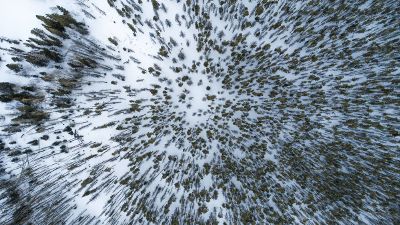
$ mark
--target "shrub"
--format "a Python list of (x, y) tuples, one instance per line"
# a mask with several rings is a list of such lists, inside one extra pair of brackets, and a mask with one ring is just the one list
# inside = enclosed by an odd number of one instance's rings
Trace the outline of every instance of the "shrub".
[(108, 39), (113, 45), (118, 46), (118, 44), (117, 40), (114, 39), (110, 37)]
[(18, 73), (23, 69), (22, 65), (18, 64), (11, 63), (13, 64), (8, 64), (6, 65), (9, 69), (14, 71), (14, 72)]

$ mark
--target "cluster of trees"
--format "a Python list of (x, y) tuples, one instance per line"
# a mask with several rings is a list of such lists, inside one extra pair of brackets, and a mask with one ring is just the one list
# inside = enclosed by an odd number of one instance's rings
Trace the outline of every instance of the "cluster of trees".
[[(86, 25), (78, 21), (65, 9), (58, 7), (58, 12), (39, 17), (45, 29), (34, 29), (31, 37), (25, 44), (31, 51), (13, 48), (14, 60), (6, 66), (21, 75), (27, 66), (54, 68), (56, 73), (39, 73), (38, 78), (53, 85), (47, 93), (39, 92), (35, 86), (20, 86), (9, 83), (0, 83), (0, 101), (5, 102), (16, 101), (20, 103), (18, 120), (27, 119), (50, 124), (48, 129), (58, 137), (49, 149), (59, 148), (66, 158), (67, 176), (90, 171), (83, 180), (75, 179), (67, 183), (51, 180), (66, 190), (79, 186), (73, 197), (84, 197), (94, 201), (102, 192), (111, 193), (103, 214), (117, 224), (122, 214), (132, 223), (200, 224), (291, 224), (299, 221), (303, 223), (360, 223), (361, 213), (371, 223), (395, 224), (400, 216), (397, 208), (399, 185), (397, 148), (399, 135), (398, 116), (398, 63), (399, 30), (392, 24), (397, 13), (392, 2), (371, 2), (343, 3), (314, 1), (298, 4), (291, 1), (276, 3), (267, 0), (252, 4), (240, 1), (220, 1), (216, 4), (189, 0), (181, 2), (184, 15), (170, 13), (161, 1), (126, 1), (108, 0), (109, 6), (115, 9), (132, 35), (142, 35), (155, 43), (158, 49), (151, 67), (137, 69), (155, 82), (137, 88), (124, 78), (131, 75), (109, 51), (127, 47), (115, 38), (107, 39), (115, 46), (107, 48), (90, 40)], [(68, 141), (60, 138), (62, 132), (74, 139), (79, 138), (73, 125), (61, 131), (50, 128), (56, 123), (70, 122), (69, 118), (85, 116), (90, 120), (100, 115), (107, 120), (97, 127), (89, 122), (82, 124), (82, 129), (89, 127), (91, 131), (112, 130), (115, 135), (109, 139), (117, 145), (96, 142), (82, 143), (73, 148), (67, 147)], [(74, 90), (84, 89), (88, 77), (101, 84), (104, 74), (114, 69), (119, 72), (113, 75), (118, 81), (110, 81), (110, 90), (99, 90), (85, 94), (86, 103), (95, 102), (91, 107), (81, 109), (75, 106)], [(192, 114), (206, 119), (198, 123), (190, 123), (193, 89), (204, 86), (203, 109)], [(60, 218), (73, 211), (73, 206), (61, 206), (66, 197), (60, 194), (53, 217)], [(125, 173), (119, 177), (113, 174), (119, 159), (129, 161)], [(37, 191), (42, 197), (35, 205), (40, 208), (48, 198), (42, 196), (50, 191), (38, 185)], [(152, 4), (154, 16), (143, 15), (143, 4)], [(26, 149), (8, 149), (6, 153), (14, 157), (21, 156)], [(182, 44), (170, 37), (168, 33), (181, 31)], [(48, 120), (53, 110), (64, 115), (54, 121)], [(86, 223), (97, 222), (96, 218), (86, 215), (81, 218)], [(65, 50), (64, 41), (74, 42), (72, 49)], [(86, 169), (85, 164), (90, 162), (96, 165)], [(195, 33), (186, 33), (190, 27), (194, 27)], [(136, 65), (142, 60), (132, 56)], [(44, 177), (46, 168), (39, 168)], [(89, 149), (90, 156), (81, 153)], [(198, 59), (190, 51), (197, 51)], [(34, 147), (40, 142), (29, 142)], [(6, 146), (0, 142), (0, 151)], [(169, 20), (161, 20), (165, 14)], [(11, 192), (9, 199), (17, 194)], [(125, 91), (115, 89), (122, 86)], [(41, 106), (45, 101), (48, 108)]]

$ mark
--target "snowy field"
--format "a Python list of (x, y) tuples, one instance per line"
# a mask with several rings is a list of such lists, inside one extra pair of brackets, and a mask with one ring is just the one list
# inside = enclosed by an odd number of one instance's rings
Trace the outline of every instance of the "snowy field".
[(257, 224), (400, 224), (400, 210), (400, 116), (400, 20), (399, 2), (393, 0), (380, 1), (366, 0), (354, 2), (314, 1), (224, 0), (3, 0), (0, 6), (0, 224)]

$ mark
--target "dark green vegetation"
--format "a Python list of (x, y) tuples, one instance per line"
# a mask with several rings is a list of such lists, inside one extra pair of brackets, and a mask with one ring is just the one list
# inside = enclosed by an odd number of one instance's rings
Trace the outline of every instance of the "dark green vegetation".
[[(142, 64), (135, 48), (130, 52), (125, 43), (116, 38), (105, 38), (104, 46), (92, 40), (86, 25), (60, 6), (57, 13), (39, 17), (45, 30), (33, 29), (31, 38), (24, 43), (31, 50), (26, 52), (13, 47), (8, 50), (15, 58), (6, 67), (20, 76), (29, 76), (25, 68), (32, 66), (39, 71), (34, 77), (49, 86), (0, 83), (0, 101), (14, 106), (17, 112), (3, 130), (11, 135), (33, 128), (37, 137), (21, 147), (8, 141), (0, 141), (0, 158), (9, 164), (0, 166), (0, 176), (8, 166), (28, 162), (31, 155), (36, 157), (21, 175), (24, 179), (13, 177), (0, 182), (1, 198), (5, 200), (3, 206), (9, 210), (0, 222), (7, 224), (25, 224), (29, 222), (44, 224), (61, 224), (67, 220), (72, 224), (282, 224), (398, 224), (400, 216), (399, 105), (400, 35), (398, 1), (359, 1), (355, 2), (313, 1), (302, 2), (282, 1), (275, 3), (268, 1), (248, 2), (229, 0), (204, 3), (200, 1), (180, 1), (181, 12), (171, 12), (161, 0), (139, 1), (108, 0), (108, 5), (120, 15), (127, 30), (144, 45), (144, 36), (155, 45), (154, 55), (150, 55), (151, 65)], [(101, 211), (103, 217), (93, 215), (73, 200), (96, 204), (99, 197), (108, 202)], [(126, 71), (118, 55), (122, 50), (129, 55), (139, 72)], [(154, 14), (146, 18), (142, 9), (145, 3)], [(193, 101), (196, 91), (202, 92), (200, 103)], [(177, 33), (185, 41), (170, 37), (171, 33)], [(92, 141), (93, 133), (101, 136), (101, 140)], [(65, 43), (74, 44), (66, 50)], [(44, 67), (53, 72), (41, 72)], [(133, 77), (138, 83), (129, 83)]]
[[(23, 76), (30, 77), (33, 81), (31, 86), (24, 86), (7, 82), (0, 83), (0, 102), (9, 103), (15, 110), (10, 123), (1, 127), (2, 132), (6, 132), (10, 135), (16, 134), (21, 138), (31, 130), (39, 134), (47, 132), (53, 128), (50, 121), (61, 124), (68, 119), (73, 110), (75, 98), (71, 96), (71, 92), (82, 86), (82, 77), (99, 77), (104, 76), (104, 71), (111, 70), (108, 66), (100, 63), (106, 59), (115, 58), (103, 51), (101, 47), (86, 37), (89, 33), (84, 24), (75, 20), (67, 10), (61, 7), (57, 7), (57, 12), (43, 16), (36, 17), (43, 22), (43, 29), (32, 29), (32, 37), (23, 44), (31, 50), (25, 51), (17, 47), (11, 47), (7, 52), (13, 56), (13, 61), (19, 63), (11, 63), (6, 65), (10, 70)], [(1, 179), (0, 184), (0, 199), (5, 200), (0, 207), (0, 224), (30, 224), (35, 223), (44, 224), (65, 223), (67, 214), (61, 215), (66, 203), (64, 197), (53, 196), (47, 192), (55, 188), (40, 188), (39, 178), (44, 178), (47, 173), (42, 174), (38, 171), (31, 168), (29, 158), (38, 152), (25, 148), (17, 147), (15, 142), (9, 142), (10, 147), (6, 147), (0, 136), (0, 176), (4, 176), (7, 168), (3, 160), (3, 154), (10, 157), (10, 163), (22, 165), (22, 170), (18, 177), (12, 176), (5, 180)], [(65, 144), (68, 140), (56, 141), (48, 148), (53, 149), (58, 148), (61, 155), (69, 152)], [(40, 146), (48, 141), (49, 135), (45, 134), (38, 140), (31, 140), (28, 144), (40, 150)], [(24, 71), (23, 63), (38, 69), (34, 76)], [(53, 207), (44, 204), (40, 201), (50, 196)], [(56, 112), (65, 114), (60, 118), (50, 119), (51, 114)], [(5, 40), (12, 44), (19, 45), (19, 41)], [(41, 68), (45, 68), (53, 72), (41, 72)], [(36, 84), (49, 85), (46, 89)], [(67, 133), (73, 136), (74, 132), (70, 129)], [(68, 41), (69, 49), (63, 47)], [(54, 155), (54, 150), (48, 152)], [(58, 135), (61, 131), (54, 131)], [(58, 211), (60, 215), (54, 216)], [(25, 133), (19, 134), (24, 129)], [(102, 67), (95, 71), (97, 67)]]

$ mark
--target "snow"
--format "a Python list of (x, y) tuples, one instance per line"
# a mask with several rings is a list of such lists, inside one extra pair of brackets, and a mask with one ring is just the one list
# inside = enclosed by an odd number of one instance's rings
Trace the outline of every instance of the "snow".
[(0, 15), (2, 15), (2, 19), (0, 21), (0, 28), (3, 37), (6, 34), (8, 38), (19, 40), (27, 40), (30, 36), (30, 30), (36, 27), (40, 27), (42, 21), (36, 20), (36, 15), (42, 15), (47, 13), (51, 11), (48, 5), (52, 5), (58, 1), (54, 0), (16, 0), (18, 1), (10, 0), (5, 0), (0, 8)]
[[(241, 34), (247, 38), (236, 46), (229, 42), (221, 53), (214, 49), (197, 51), (197, 44), (206, 30), (197, 29), (191, 19), (195, 13), (184, 6), (186, 1), (158, 1), (166, 7), (166, 14), (160, 6), (157, 19), (151, 1), (144, 1), (134, 9), (131, 18), (123, 17), (106, 1), (9, 0), (0, 7), (0, 23), (1, 37), (22, 40), (19, 45), (1, 41), (0, 82), (16, 83), (20, 92), (22, 85), (39, 87), (35, 94), (45, 96), (38, 106), (50, 113), (50, 119), (40, 124), (21, 125), (21, 131), (11, 134), (0, 130), (1, 139), (14, 149), (32, 149), (33, 153), (12, 157), (9, 150), (0, 153), (0, 165), (6, 165), (6, 175), (0, 174), (1, 179), (11, 180), (24, 172), (25, 160), (28, 156), (38, 180), (31, 194), (43, 197), (34, 206), (41, 210), (31, 217), (40, 219), (48, 204), (58, 205), (56, 195), (69, 200), (62, 206), (70, 224), (83, 217), (81, 222), (108, 224), (143, 223), (145, 214), (156, 213), (155, 218), (169, 220), (175, 213), (207, 220), (215, 211), (223, 215), (216, 218), (220, 224), (238, 222), (231, 219), (252, 206), (270, 209), (282, 216), (287, 213), (297, 224), (309, 216), (313, 222), (323, 220), (322, 211), (313, 216), (308, 213), (307, 204), (299, 204), (315, 187), (302, 188), (299, 184), (297, 171), (309, 166), (309, 174), (318, 174), (311, 165), (329, 162), (325, 151), (319, 155), (312, 151), (332, 141), (340, 135), (331, 131), (353, 116), (374, 120), (396, 115), (398, 107), (394, 105), (379, 107), (371, 104), (372, 111), (366, 116), (362, 112), (346, 113), (340, 109), (343, 97), (337, 89), (339, 83), (353, 85), (359, 92), (370, 78), (363, 74), (369, 71), (380, 73), (386, 69), (383, 64), (362, 70), (351, 70), (337, 66), (328, 66), (328, 62), (310, 62), (304, 59), (312, 54), (319, 55), (320, 51), (305, 46), (314, 36), (306, 37), (294, 33), (295, 26), (283, 10), (288, 1), (273, 2), (269, 13), (257, 23), (254, 19), (255, 9), (260, 1), (244, 1), (223, 9), (223, 15), (219, 14), (220, 1), (199, 1), (209, 15), (212, 27), (210, 37), (218, 47), (225, 41), (232, 41)], [(63, 5), (78, 21), (86, 23), (90, 35), (83, 37), (70, 29), (71, 40), (63, 40), (62, 54), (69, 60), (85, 54), (102, 64), (96, 68), (80, 71), (79, 86), (61, 97), (72, 100), (74, 104), (71, 108), (59, 108), (54, 105), (55, 91), (65, 88), (56, 80), (70, 78), (77, 74), (65, 61), (58, 68), (52, 63), (44, 69), (22, 62), (24, 70), (17, 74), (4, 66), (13, 61), (11, 47), (18, 47), (26, 51), (31, 49), (22, 42), (32, 36), (29, 30), (42, 25), (34, 16), (54, 12), (57, 4)], [(0, 103), (0, 129), (12, 123), (18, 107), (25, 104), (15, 101)], [(369, 135), (375, 142), (392, 150), (396, 145), (384, 132), (357, 128), (357, 132)], [(355, 42), (362, 40), (371, 32), (381, 32), (385, 25), (372, 22), (363, 33), (350, 34), (346, 37)], [(296, 195), (296, 203), (284, 209), (276, 202), (287, 195)], [(188, 200), (202, 190), (212, 196), (214, 190), (218, 193), (218, 198), (207, 201), (198, 197)], [(313, 20), (314, 31), (319, 32), (328, 26), (323, 17)], [(235, 207), (235, 197), (229, 188), (231, 184), (246, 198)], [(363, 209), (356, 216), (366, 224), (375, 218)], [(256, 193), (257, 186), (267, 181), (272, 193)], [(320, 126), (304, 133), (303, 128), (305, 118)], [(348, 166), (349, 162), (345, 156), (339, 168), (341, 172), (350, 173), (354, 170)], [(365, 47), (351, 53), (352, 58), (364, 60)], [(299, 152), (301, 157), (311, 156), (304, 165), (296, 165), (295, 154)], [(290, 3), (295, 14), (307, 6), (304, 2)], [(321, 93), (325, 94), (327, 103), (311, 104)], [(276, 171), (264, 173), (267, 161), (277, 167)], [(281, 21), (285, 29), (271, 29), (268, 25)], [(290, 57), (299, 59), (295, 69), (289, 69)], [(55, 81), (45, 81), (39, 72), (55, 76)], [(115, 1), (116, 8), (120, 8), (135, 1)], [(206, 59), (208, 64), (222, 69), (215, 72), (207, 72)], [(344, 140), (356, 146), (362, 146), (362, 139)], [(100, 51), (94, 47), (89, 51), (84, 45), (90, 42), (98, 44)], [(163, 213), (172, 195), (176, 198), (169, 207), (169, 213)], [(364, 11), (371, 6), (372, 1), (368, 1), (358, 7)], [(168, 57), (158, 55), (161, 47), (167, 47)], [(265, 53), (261, 59), (253, 55), (256, 48)], [(204, 204), (208, 210), (204, 215), (196, 213)], [(244, 7), (248, 8), (250, 15), (245, 17), (240, 16)], [(309, 81), (308, 76), (316, 74), (321, 81)], [(132, 23), (136, 23), (136, 35), (126, 24)], [(284, 194), (273, 193), (278, 185), (284, 189)], [(252, 22), (252, 27), (240, 28), (245, 21)], [(84, 187), (82, 183), (87, 177), (94, 180)], [(245, 57), (238, 60), (232, 55), (241, 52)], [(232, 80), (233, 86), (228, 88), (224, 78)], [(237, 10), (239, 17), (235, 18), (228, 10)], [(205, 164), (211, 165), (211, 171), (205, 175)], [(321, 43), (332, 41), (326, 34)], [(136, 111), (132, 106), (135, 102), (142, 108)], [(118, 46), (113, 45), (108, 38), (116, 39)], [(272, 89), (279, 93), (277, 97), (271, 97)], [(242, 166), (239, 172), (231, 168), (236, 165)], [(393, 86), (389, 79), (381, 85)], [(370, 152), (360, 154), (351, 152), (367, 158)], [(28, 144), (33, 140), (39, 140), (38, 145)], [(182, 67), (182, 72), (174, 71), (175, 67)], [(217, 34), (224, 31), (224, 36), (220, 39)], [(100, 77), (89, 76), (87, 70)], [(73, 134), (68, 134), (67, 127), (71, 127)], [(0, 197), (0, 206), (7, 204)], [(43, 135), (50, 135), (48, 140), (43, 140)], [(171, 28), (166, 25), (167, 18), (171, 23)], [(262, 49), (268, 43), (271, 49)], [(343, 75), (341, 81), (333, 79)], [(262, 174), (256, 178), (254, 171)], [(282, 152), (294, 153), (285, 156)], [(301, 26), (308, 27), (302, 20)], [(224, 207), (229, 203), (231, 208)]]

